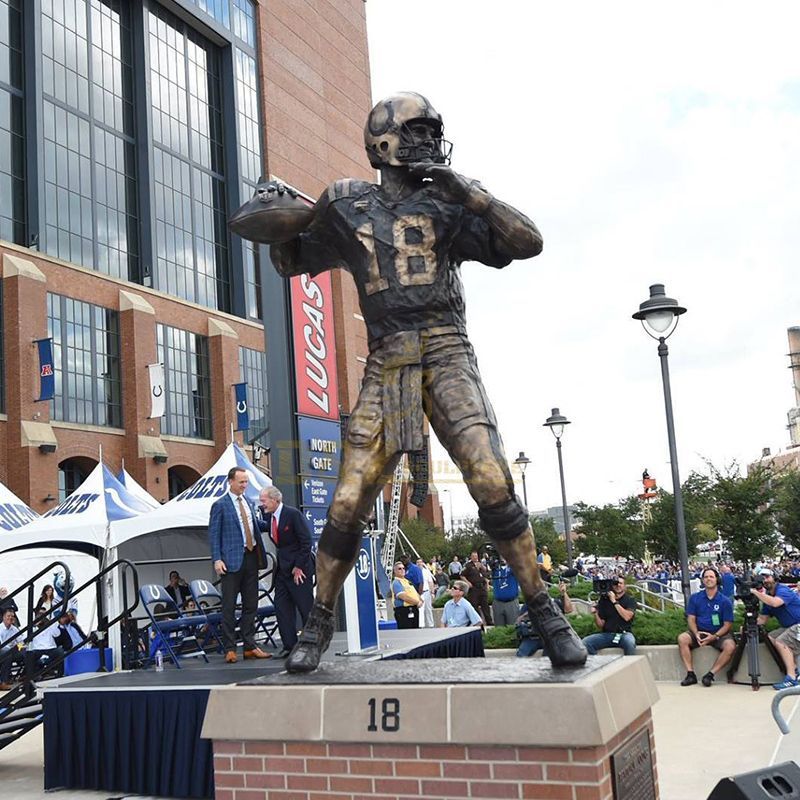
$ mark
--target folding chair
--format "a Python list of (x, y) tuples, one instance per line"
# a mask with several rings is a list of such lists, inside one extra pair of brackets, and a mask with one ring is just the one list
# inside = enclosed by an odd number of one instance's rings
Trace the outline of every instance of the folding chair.
[[(207, 624), (207, 618), (202, 615), (184, 616), (175, 602), (163, 586), (153, 584), (140, 586), (140, 598), (153, 628), (154, 636), (149, 655), (145, 663), (145, 668), (153, 660), (155, 652), (162, 647), (166, 651), (165, 655), (171, 658), (176, 667), (180, 668), (179, 658), (200, 655), (208, 664), (208, 658), (197, 637), (197, 629)], [(182, 653), (184, 646), (192, 641), (197, 648), (197, 652)], [(154, 608), (156, 604), (162, 605), (168, 617), (156, 613)]]
[(219, 630), (222, 623), (222, 597), (218, 588), (211, 582), (201, 579), (195, 579), (190, 582), (189, 587), (191, 596), (194, 600), (198, 610), (202, 609), (202, 613), (208, 621), (207, 631), (202, 643), (204, 648), (211, 637), (216, 641), (218, 651), (222, 652), (224, 647)]

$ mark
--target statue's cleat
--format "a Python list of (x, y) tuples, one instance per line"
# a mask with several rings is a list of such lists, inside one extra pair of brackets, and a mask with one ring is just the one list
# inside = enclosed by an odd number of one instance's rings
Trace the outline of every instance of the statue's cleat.
[(528, 602), (529, 618), (534, 628), (538, 633), (543, 644), (543, 648), (549, 657), (554, 667), (579, 666), (585, 664), (588, 654), (586, 648), (557, 605), (546, 592), (542, 591)]
[(320, 604), (315, 603), (300, 634), (296, 643), (286, 661), (286, 670), (291, 673), (313, 672), (319, 665), (322, 655), (329, 646), (334, 630), (333, 611)]

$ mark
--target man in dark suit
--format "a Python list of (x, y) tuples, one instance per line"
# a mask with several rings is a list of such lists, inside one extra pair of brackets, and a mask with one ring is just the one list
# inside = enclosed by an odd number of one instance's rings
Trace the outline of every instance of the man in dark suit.
[(265, 548), (261, 535), (262, 524), (256, 515), (255, 510), (244, 495), (249, 481), (247, 471), (234, 466), (228, 473), (228, 492), (212, 504), (208, 531), (214, 569), (221, 578), (222, 610), (222, 638), (228, 663), (236, 663), (235, 610), (237, 595), (241, 593), (242, 607), (240, 625), (245, 659), (263, 659), (272, 657), (257, 646), (255, 640), (255, 619), (258, 602), (258, 568), (266, 564)]
[(260, 497), (267, 530), (277, 550), (277, 568), (275, 582), (275, 603), (277, 620), (283, 648), (278, 657), (287, 657), (297, 641), (296, 615), (298, 611), (304, 626), (313, 605), (313, 583), (314, 565), (311, 553), (312, 536), (307, 522), (299, 509), (283, 504), (281, 491), (273, 486), (262, 490)]

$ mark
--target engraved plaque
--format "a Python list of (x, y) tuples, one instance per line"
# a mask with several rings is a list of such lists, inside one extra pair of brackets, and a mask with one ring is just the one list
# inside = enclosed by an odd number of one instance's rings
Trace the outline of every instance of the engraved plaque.
[(611, 762), (613, 781), (614, 800), (655, 800), (655, 793), (649, 732), (644, 730), (615, 751), (611, 756)]

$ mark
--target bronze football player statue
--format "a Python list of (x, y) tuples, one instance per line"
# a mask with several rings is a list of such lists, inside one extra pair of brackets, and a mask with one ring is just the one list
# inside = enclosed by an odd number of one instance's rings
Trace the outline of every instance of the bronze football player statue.
[[(479, 510), (480, 523), (515, 573), (525, 597), (532, 622), (554, 666), (582, 665), (588, 657), (584, 646), (548, 594), (537, 567), (535, 544), (527, 512), (517, 497), (496, 424), (466, 332), (464, 296), (458, 268), (463, 261), (477, 261), (496, 268), (540, 254), (543, 240), (532, 220), (449, 167), (451, 145), (443, 137), (442, 118), (425, 97), (409, 91), (379, 101), (368, 116), (364, 134), (368, 159), (381, 173), (380, 185), (354, 179), (336, 180), (317, 201), (311, 224), (286, 242), (273, 234), (270, 258), (283, 277), (341, 267), (353, 274), (368, 332), (370, 351), (359, 399), (347, 426), (340, 474), (318, 549), (316, 603), (286, 664), (289, 673), (315, 670), (333, 634), (333, 606), (359, 551), (362, 534), (376, 498), (392, 474), (402, 454), (423, 450), (423, 412), (460, 471)], [(260, 191), (282, 194), (288, 189), (273, 181)]]

